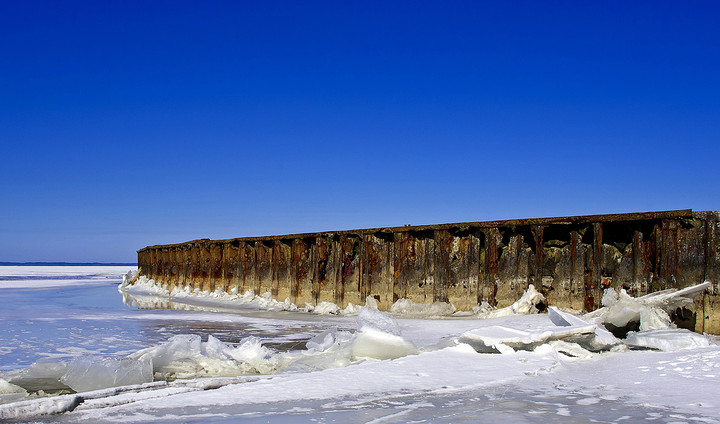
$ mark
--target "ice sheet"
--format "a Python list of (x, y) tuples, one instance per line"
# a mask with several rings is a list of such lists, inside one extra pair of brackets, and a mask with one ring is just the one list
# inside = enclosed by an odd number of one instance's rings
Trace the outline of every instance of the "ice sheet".
[(11, 289), (38, 289), (84, 285), (94, 285), (105, 284), (119, 279), (130, 270), (137, 269), (129, 266), (0, 266), (0, 290)]
[[(475, 319), (489, 308), (472, 317), (432, 320), (393, 316), (366, 308), (353, 310), (357, 317), (276, 311), (223, 309), (222, 303), (204, 302), (202, 296), (187, 296), (200, 312), (180, 310), (140, 310), (123, 305), (113, 288), (100, 285), (94, 288), (43, 288), (35, 296), (28, 290), (7, 289), (0, 299), (0, 316), (7, 324), (0, 332), (4, 344), (0, 358), (29, 357), (38, 353), (57, 355), (35, 367), (35, 374), (15, 369), (12, 373), (25, 373), (25, 382), (71, 384), (71, 374), (82, 380), (111, 381), (123, 358), (158, 363), (152, 378), (213, 376), (186, 380), (162, 381), (45, 398), (20, 391), (0, 395), (25, 399), (0, 405), (0, 419), (16, 417), (64, 422), (234, 422), (240, 419), (250, 422), (281, 421), (395, 422), (418, 421), (445, 423), (467, 421), (577, 422), (577, 416), (602, 422), (657, 421), (720, 422), (717, 398), (720, 352), (715, 338), (675, 329), (630, 334), (629, 342), (667, 351), (653, 352), (623, 349), (623, 341), (611, 348), (590, 352), (574, 336), (598, 336), (601, 326), (588, 318), (564, 313), (518, 315), (538, 308), (531, 295), (494, 319)], [(499, 328), (506, 333), (502, 339), (511, 347), (514, 339), (522, 344), (503, 355), (478, 353), (472, 344), (463, 342), (463, 333), (486, 337)], [(93, 378), (82, 379), (83, 367), (68, 374), (69, 364), (91, 352)], [(254, 375), (217, 377), (228, 370), (242, 369)], [(48, 413), (64, 413), (48, 419)]]

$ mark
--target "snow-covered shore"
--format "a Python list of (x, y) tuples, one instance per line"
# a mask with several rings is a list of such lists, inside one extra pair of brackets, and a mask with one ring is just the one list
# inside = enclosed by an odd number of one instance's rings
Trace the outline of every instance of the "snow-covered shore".
[[(221, 341), (220, 337), (178, 334), (124, 356), (96, 358), (76, 357), (70, 360), (37, 363), (32, 366), (0, 373), (1, 419), (50, 419), (54, 422), (125, 422), (266, 421), (299, 422), (336, 419), (348, 422), (404, 422), (410, 420), (440, 422), (500, 418), (526, 422), (564, 421), (569, 422), (642, 420), (719, 422), (720, 347), (716, 337), (674, 328), (662, 313), (704, 289), (701, 285), (683, 293), (668, 292), (638, 300), (608, 291), (605, 308), (593, 314), (577, 315), (551, 307), (548, 314), (540, 314), (534, 306), (540, 301), (532, 288), (511, 307), (503, 309), (478, 308), (471, 314), (457, 314), (450, 305), (418, 306), (405, 302), (388, 314), (368, 305), (342, 309), (332, 305), (305, 305), (301, 308), (266, 296), (191, 292), (181, 289), (173, 293), (141, 278), (131, 285), (129, 274), (119, 288), (131, 302), (170, 302), (211, 311), (233, 309), (235, 314), (262, 309), (268, 314), (322, 324), (311, 332), (298, 328), (305, 342), (289, 350), (272, 349), (268, 339), (249, 335), (236, 342)], [(619, 339), (605, 329), (603, 322), (620, 323), (637, 319), (641, 329)], [(75, 392), (49, 397), (31, 389), (39, 380), (54, 381)]]

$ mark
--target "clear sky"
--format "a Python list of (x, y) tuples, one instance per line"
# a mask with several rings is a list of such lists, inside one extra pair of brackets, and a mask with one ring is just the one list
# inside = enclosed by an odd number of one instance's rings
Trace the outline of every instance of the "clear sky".
[(140, 247), (188, 240), (482, 220), (677, 209), (720, 209), (720, 1), (251, 1), (23, 1), (0, 1), (0, 261), (134, 261)]

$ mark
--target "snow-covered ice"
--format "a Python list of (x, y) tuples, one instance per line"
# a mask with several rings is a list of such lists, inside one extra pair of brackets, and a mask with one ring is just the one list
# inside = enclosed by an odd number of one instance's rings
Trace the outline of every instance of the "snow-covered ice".
[[(720, 348), (716, 337), (684, 331), (657, 317), (693, 293), (667, 293), (636, 299), (608, 292), (604, 310), (582, 316), (550, 307), (548, 314), (539, 313), (535, 306), (544, 299), (531, 287), (513, 306), (500, 310), (481, 305), (472, 313), (457, 313), (450, 304), (418, 305), (404, 299), (388, 313), (378, 311), (371, 299), (366, 306), (341, 309), (330, 303), (300, 306), (257, 293), (201, 293), (182, 288), (171, 292), (140, 278), (134, 285), (129, 275), (121, 289), (126, 303), (116, 289), (127, 269), (95, 271), (72, 269), (54, 270), (54, 278), (43, 280), (43, 266), (25, 270), (0, 270), (0, 281), (0, 318), (5, 324), (0, 336), (0, 419), (64, 422), (401, 422), (450, 422), (500, 420), (512, 422), (633, 422), (644, 420), (663, 422), (720, 422)], [(624, 319), (640, 321), (639, 329), (618, 340), (604, 326), (621, 324)], [(87, 280), (87, 284), (62, 282), (63, 274), (75, 281)], [(56, 279), (58, 284), (32, 283)], [(643, 319), (655, 328), (643, 328)]]

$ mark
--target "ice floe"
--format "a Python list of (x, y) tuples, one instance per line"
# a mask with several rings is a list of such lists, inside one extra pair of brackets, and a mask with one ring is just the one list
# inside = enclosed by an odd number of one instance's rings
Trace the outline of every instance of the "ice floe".
[(656, 292), (637, 298), (632, 297), (622, 288), (619, 293), (611, 288), (606, 289), (601, 302), (604, 307), (584, 315), (584, 319), (604, 325), (616, 335), (623, 335), (632, 330), (649, 330), (669, 328), (674, 328), (669, 313), (675, 309), (690, 306), (693, 302), (693, 298), (701, 294), (711, 285), (708, 281), (682, 290), (672, 289)]
[[(52, 420), (76, 422), (118, 421), (122, 422), (226, 420), (240, 416), (263, 417), (257, 413), (264, 408), (282, 411), (319, 411), (327, 405), (346, 402), (361, 409), (390, 397), (415, 399), (418, 405), (434, 396), (452, 396), (448, 404), (476, 397), (490, 387), (536, 390), (554, 396), (560, 415), (571, 412), (572, 406), (597, 405), (613, 397), (667, 405), (675, 411), (689, 411), (687, 420), (717, 418), (712, 392), (717, 383), (719, 350), (715, 337), (672, 328), (640, 330), (640, 321), (651, 319), (643, 309), (666, 311), (684, 304), (705, 288), (668, 292), (636, 299), (608, 291), (604, 312), (582, 315), (548, 307), (548, 314), (540, 314), (547, 300), (531, 286), (515, 304), (499, 310), (484, 304), (460, 319), (422, 320), (416, 318), (460, 316), (449, 303), (418, 307), (406, 299), (396, 305), (396, 311), (380, 312), (373, 297), (366, 299), (365, 306), (350, 305), (343, 310), (330, 302), (302, 307), (316, 315), (280, 313), (276, 316), (301, 315), (309, 322), (351, 323), (339, 330), (331, 323), (287, 351), (274, 350), (271, 340), (249, 336), (229, 343), (211, 335), (177, 335), (120, 357), (79, 357), (75, 359), (39, 361), (24, 369), (0, 372), (0, 419), (34, 420), (51, 414), (70, 413)], [(277, 311), (297, 306), (275, 300), (268, 294), (205, 292), (181, 288), (171, 291), (129, 273), (120, 292), (163, 303), (177, 299), (187, 305), (222, 305), (226, 302)], [(606, 322), (620, 323), (628, 316), (627, 323), (637, 322), (639, 331), (629, 331), (626, 338), (617, 338), (604, 327)], [(397, 422), (409, 417), (401, 413), (394, 417)], [(686, 387), (680, 392), (666, 387)]]

